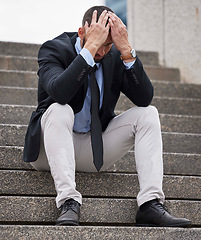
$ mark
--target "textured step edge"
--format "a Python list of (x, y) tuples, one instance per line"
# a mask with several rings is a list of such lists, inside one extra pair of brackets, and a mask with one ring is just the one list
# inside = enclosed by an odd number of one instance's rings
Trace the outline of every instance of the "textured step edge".
[[(24, 223), (50, 223), (54, 223), (58, 216), (59, 212), (55, 205), (55, 199), (52, 197), (22, 197), (0, 196), (0, 212), (2, 213), (0, 216), (0, 223), (4, 223), (4, 224), (13, 222), (17, 225), (17, 222)], [(128, 224), (135, 224), (135, 217), (137, 209), (137, 205), (136, 200), (132, 199), (122, 199), (100, 198), (83, 198), (83, 204), (81, 208), (81, 214), (80, 223), (93, 223)], [(168, 200), (165, 203), (172, 215), (178, 217), (182, 217), (190, 219), (194, 225), (200, 225), (201, 223), (200, 215), (201, 207), (201, 201)]]
[[(201, 154), (192, 154), (172, 153), (163, 153), (164, 165), (164, 174), (185, 175), (190, 175), (201, 176)], [(23, 149), (22, 147), (12, 147), (0, 146), (0, 169), (8, 169), (29, 170), (34, 168), (28, 163), (24, 163), (22, 159)], [(133, 173), (136, 173), (135, 159), (133, 151), (129, 151), (123, 158), (119, 160), (111, 166), (109, 167), (108, 172)]]
[[(138, 177), (136, 174), (114, 173), (76, 173), (76, 183), (77, 189), (83, 196), (92, 197), (124, 197), (135, 198), (139, 192), (139, 188)], [(53, 180), (49, 172), (23, 171), (0, 170), (0, 179), (2, 179), (2, 182), (0, 190), (0, 195), (15, 195), (48, 196), (55, 196), (56, 194)], [(170, 176), (165, 175), (163, 181), (163, 188), (166, 198), (171, 199), (189, 199), (200, 200), (201, 198), (200, 185), (201, 187), (201, 177), (187, 176)]]
[(87, 226), (71, 227), (67, 226), (63, 227), (53, 226), (38, 226), (14, 225), (0, 225), (0, 238), (12, 240), (21, 239), (25, 240), (52, 239), (67, 240), (65, 239), (76, 240), (93, 240), (97, 239), (106, 240), (122, 240), (120, 239), (129, 240), (151, 240), (155, 239), (166, 240), (170, 239), (181, 240), (198, 240), (201, 234), (201, 229), (195, 228), (158, 228), (144, 227), (140, 227), (100, 226)]

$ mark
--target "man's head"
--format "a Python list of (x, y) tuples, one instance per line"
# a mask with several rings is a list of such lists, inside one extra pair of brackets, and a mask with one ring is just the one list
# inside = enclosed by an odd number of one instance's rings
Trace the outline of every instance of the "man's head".
[[(83, 17), (82, 23), (82, 27), (78, 29), (78, 34), (81, 39), (81, 46), (84, 47), (86, 40), (84, 28), (86, 22), (87, 22), (89, 27), (91, 24), (93, 12), (96, 10), (97, 12), (97, 22), (101, 14), (104, 10), (108, 11), (113, 12), (109, 7), (103, 6), (95, 6), (93, 7), (92, 7), (86, 11)], [(96, 53), (95, 57), (94, 58), (95, 62), (100, 62), (104, 57), (110, 50), (112, 46), (112, 39), (110, 34), (108, 34), (108, 36), (104, 44), (100, 47)], [(107, 26), (108, 22), (108, 20), (106, 24)]]
[(113, 12), (113, 10), (106, 6), (96, 6), (92, 7), (86, 11), (83, 17), (82, 22), (82, 26), (84, 26), (86, 22), (87, 21), (89, 25), (90, 26), (92, 18), (92, 13), (93, 15), (94, 10), (97, 10), (97, 20), (98, 20), (102, 12), (105, 10), (112, 12)]

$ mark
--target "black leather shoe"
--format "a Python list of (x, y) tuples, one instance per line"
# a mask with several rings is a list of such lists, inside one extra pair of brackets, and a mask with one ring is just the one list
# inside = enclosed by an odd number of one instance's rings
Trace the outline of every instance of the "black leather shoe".
[(56, 225), (68, 225), (73, 226), (71, 225), (77, 226), (79, 225), (80, 209), (80, 204), (76, 201), (73, 199), (69, 199), (64, 202), (64, 203), (61, 207), (61, 212), (59, 217), (56, 222)]
[(136, 219), (136, 224), (141, 226), (145, 226), (171, 227), (188, 227), (191, 225), (191, 221), (187, 219), (181, 218), (176, 218), (170, 215), (167, 210), (166, 207), (157, 200), (152, 200), (142, 205), (137, 212)]

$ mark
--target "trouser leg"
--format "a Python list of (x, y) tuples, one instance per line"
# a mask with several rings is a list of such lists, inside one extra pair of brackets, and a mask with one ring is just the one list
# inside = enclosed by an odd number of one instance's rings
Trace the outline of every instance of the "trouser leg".
[[(82, 200), (81, 194), (76, 190), (75, 175), (75, 159), (73, 139), (73, 132), (72, 132), (74, 121), (74, 115), (73, 111), (69, 105), (62, 105), (55, 103), (49, 107), (43, 115), (41, 120), (42, 140), (39, 158), (37, 161), (32, 163), (33, 167), (39, 170), (46, 170), (50, 169), (52, 177), (53, 177), (57, 194), (56, 201), (57, 207), (59, 207), (63, 204), (66, 199), (72, 198), (77, 201), (81, 204)], [(42, 148), (44, 143), (44, 149)]]
[[(158, 112), (156, 108), (152, 106), (147, 107), (135, 107), (125, 112), (111, 120), (111, 121), (107, 128), (103, 134), (104, 163), (100, 171), (105, 171), (109, 166), (117, 161), (124, 155), (135, 145), (135, 155), (136, 165), (139, 181), (140, 189), (137, 200), (139, 206), (145, 202), (157, 198), (162, 202), (164, 201), (164, 194), (162, 190), (163, 172), (162, 145), (162, 141), (160, 124)], [(79, 137), (76, 141), (80, 141), (79, 154), (76, 159), (77, 163), (77, 171), (96, 172), (93, 162), (92, 152), (90, 146), (91, 142), (89, 133), (82, 136), (81, 142)]]

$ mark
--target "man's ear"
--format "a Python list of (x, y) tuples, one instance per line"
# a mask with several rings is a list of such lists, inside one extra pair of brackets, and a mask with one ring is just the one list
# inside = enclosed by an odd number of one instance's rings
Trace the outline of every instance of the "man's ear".
[(84, 27), (80, 27), (78, 30), (78, 35), (82, 41), (84, 38), (84, 31), (85, 33)]

